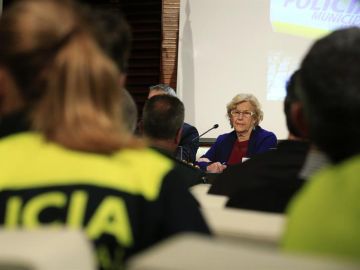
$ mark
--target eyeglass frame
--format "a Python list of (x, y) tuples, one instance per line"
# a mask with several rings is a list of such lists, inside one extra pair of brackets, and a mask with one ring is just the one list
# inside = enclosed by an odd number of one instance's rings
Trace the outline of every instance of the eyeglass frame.
[(231, 110), (230, 113), (231, 116), (234, 117), (239, 118), (241, 114), (243, 118), (249, 118), (255, 115), (256, 113), (252, 111), (244, 110), (246, 111)]

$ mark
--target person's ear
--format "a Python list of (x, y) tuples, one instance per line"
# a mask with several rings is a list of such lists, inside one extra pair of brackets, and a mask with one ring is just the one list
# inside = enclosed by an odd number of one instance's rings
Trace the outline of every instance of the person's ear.
[(143, 119), (140, 119), (137, 124), (137, 127), (139, 134), (144, 135), (144, 124)]
[(257, 119), (256, 121), (255, 117), (252, 117), (252, 126), (255, 127), (256, 125)]
[(182, 132), (182, 127), (177, 131), (175, 139), (176, 146), (177, 144), (178, 146), (181, 140)]
[(6, 114), (20, 109), (25, 106), (25, 102), (21, 96), (11, 75), (6, 69), (0, 66), (0, 114)]
[(306, 120), (303, 105), (301, 102), (295, 102), (291, 105), (290, 114), (291, 120), (295, 127), (297, 131), (301, 134), (302, 138), (307, 139), (309, 138), (309, 125), (307, 121)]
[(127, 78), (126, 74), (120, 73), (119, 78), (119, 84), (122, 88), (125, 87), (126, 79)]
[(7, 93), (7, 88), (6, 75), (7, 77), (6, 71), (4, 68), (0, 67), (0, 114), (2, 114), (5, 106), (5, 100)]
[(228, 115), (228, 117), (229, 123), (231, 128), (233, 128), (233, 126), (232, 117)]
[(0, 98), (3, 97), (3, 96), (5, 92), (5, 71), (1, 66), (0, 69)]

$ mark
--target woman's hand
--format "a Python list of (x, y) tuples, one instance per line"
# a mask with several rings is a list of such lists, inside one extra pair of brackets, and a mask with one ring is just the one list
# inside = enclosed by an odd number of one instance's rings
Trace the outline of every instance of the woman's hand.
[(207, 167), (207, 172), (214, 173), (219, 173), (223, 172), (223, 170), (227, 168), (227, 166), (223, 164), (222, 164), (219, 162), (215, 162), (213, 163), (208, 166)]

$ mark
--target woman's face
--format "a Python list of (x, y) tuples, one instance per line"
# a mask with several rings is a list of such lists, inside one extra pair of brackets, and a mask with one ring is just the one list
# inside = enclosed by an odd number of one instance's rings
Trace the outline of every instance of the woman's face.
[(231, 117), (230, 119), (233, 126), (235, 130), (238, 134), (250, 134), (255, 124), (254, 109), (250, 102), (246, 101), (245, 101), (241, 103), (239, 103), (236, 107), (236, 108), (231, 111)]

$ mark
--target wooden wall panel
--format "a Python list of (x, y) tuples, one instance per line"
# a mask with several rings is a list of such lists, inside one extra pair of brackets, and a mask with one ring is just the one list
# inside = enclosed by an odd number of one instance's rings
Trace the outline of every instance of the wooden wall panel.
[(180, 0), (162, 0), (162, 33), (161, 56), (161, 80), (176, 89), (177, 77), (177, 64), (178, 42), (179, 22)]

